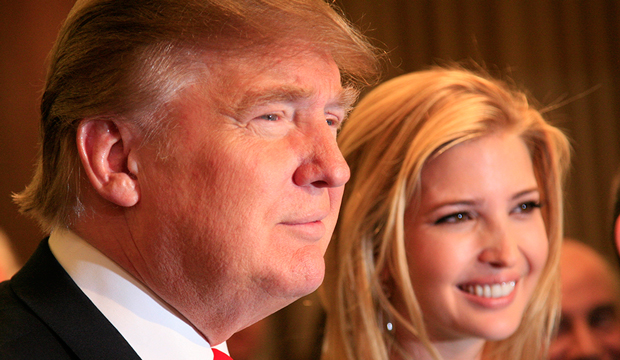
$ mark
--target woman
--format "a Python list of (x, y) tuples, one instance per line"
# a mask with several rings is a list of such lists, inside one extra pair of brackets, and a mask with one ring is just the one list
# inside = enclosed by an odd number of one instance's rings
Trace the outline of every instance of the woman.
[(523, 94), (512, 90), (505, 83), (461, 69), (435, 69), (404, 75), (380, 85), (358, 104), (340, 134), (339, 145), (351, 168), (352, 177), (346, 187), (339, 223), (328, 252), (328, 271), (323, 290), (328, 317), (323, 360), (486, 359), (538, 359), (544, 356), (559, 304), (558, 264), (562, 233), (562, 182), (569, 159), (569, 146), (565, 135), (549, 124), (532, 108)]

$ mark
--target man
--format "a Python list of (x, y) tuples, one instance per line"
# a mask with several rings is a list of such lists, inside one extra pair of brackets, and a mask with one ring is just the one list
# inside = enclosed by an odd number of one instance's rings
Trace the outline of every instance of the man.
[(376, 72), (375, 50), (323, 0), (78, 0), (64, 25), (53, 50), (42, 103), (41, 154), (33, 182), (15, 199), (24, 212), (37, 218), (50, 235), (18, 274), (0, 286), (0, 359), (210, 359), (218, 357), (228, 337), (319, 287), (324, 274), (323, 256), (337, 218), (343, 187), (350, 173), (336, 145), (336, 134), (361, 85), (369, 82)]
[(561, 260), (562, 305), (561, 320), (557, 335), (550, 347), (550, 360), (564, 360), (595, 359), (605, 360), (620, 359), (620, 286), (618, 276), (605, 259), (591, 248), (580, 242), (568, 239), (563, 246)]

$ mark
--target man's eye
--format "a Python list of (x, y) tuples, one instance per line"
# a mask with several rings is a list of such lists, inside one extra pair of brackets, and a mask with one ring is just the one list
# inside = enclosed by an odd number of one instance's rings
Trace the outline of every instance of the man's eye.
[(274, 114), (267, 114), (260, 116), (260, 118), (269, 121), (277, 121), (279, 119), (278, 115)]
[(614, 306), (610, 304), (597, 307), (591, 311), (588, 315), (588, 321), (591, 328), (608, 328), (617, 323), (616, 310)]
[(460, 212), (452, 214), (442, 217), (435, 222), (435, 224), (450, 223), (455, 223), (467, 221), (472, 219), (472, 217), (469, 213), (463, 212)]
[(331, 116), (326, 118), (326, 123), (331, 127), (335, 127), (339, 129), (342, 125), (342, 123), (339, 117), (333, 116)]
[(520, 213), (528, 213), (532, 211), (537, 208), (541, 208), (541, 204), (538, 202), (532, 201), (528, 201), (530, 202), (526, 202), (519, 204), (515, 210), (515, 212)]

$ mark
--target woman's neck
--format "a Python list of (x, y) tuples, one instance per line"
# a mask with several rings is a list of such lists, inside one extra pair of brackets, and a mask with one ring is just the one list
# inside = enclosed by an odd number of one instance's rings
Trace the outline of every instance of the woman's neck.
[[(481, 360), (485, 340), (479, 339), (467, 339), (463, 340), (434, 342), (432, 344), (440, 355), (443, 360)], [(415, 340), (405, 342), (401, 341), (400, 346), (406, 356), (403, 356), (395, 349), (390, 356), (390, 360), (435, 360), (429, 351), (425, 348), (423, 344)]]

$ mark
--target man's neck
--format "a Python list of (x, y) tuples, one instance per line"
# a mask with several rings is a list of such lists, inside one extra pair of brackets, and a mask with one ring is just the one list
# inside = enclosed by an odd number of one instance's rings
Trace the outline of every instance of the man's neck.
[[(208, 359), (213, 357), (209, 343), (173, 309), (122, 268), (74, 233), (68, 230), (55, 230), (50, 237), (50, 249), (61, 265), (92, 302), (115, 327), (143, 359), (168, 358), (199, 359)], [(221, 348), (227, 351), (225, 342)]]

